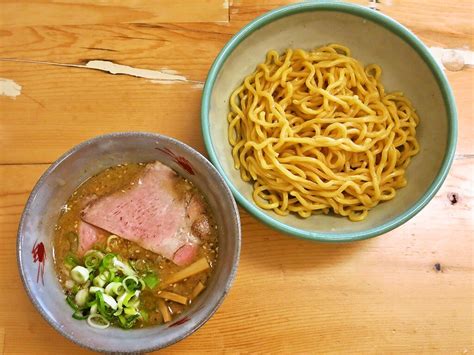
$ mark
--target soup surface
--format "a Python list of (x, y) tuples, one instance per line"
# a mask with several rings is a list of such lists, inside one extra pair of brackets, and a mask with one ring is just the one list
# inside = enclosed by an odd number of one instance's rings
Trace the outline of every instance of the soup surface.
[(169, 321), (184, 311), (206, 286), (217, 257), (217, 229), (210, 209), (202, 195), (192, 184), (161, 163), (137, 164), (129, 163), (111, 167), (90, 178), (76, 189), (62, 209), (55, 229), (54, 242), (54, 259), (58, 278), (77, 319), (86, 319), (90, 325), (99, 328), (116, 325), (126, 328), (133, 328), (156, 325)]

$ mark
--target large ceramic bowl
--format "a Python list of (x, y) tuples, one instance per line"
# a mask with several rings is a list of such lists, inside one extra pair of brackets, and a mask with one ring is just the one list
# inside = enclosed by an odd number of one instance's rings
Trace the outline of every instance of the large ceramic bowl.
[[(204, 88), (202, 100), (202, 130), (210, 159), (225, 179), (239, 203), (248, 211), (263, 222), (283, 232), (307, 239), (325, 241), (352, 241), (376, 236), (391, 230), (410, 219), (428, 203), (439, 189), (447, 174), (453, 159), (457, 136), (457, 115), (453, 95), (443, 72), (421, 41), (407, 29), (392, 19), (380, 13), (361, 6), (337, 2), (315, 1), (286, 6), (267, 13), (247, 25), (229, 41), (220, 53), (211, 68)], [(234, 167), (227, 135), (227, 114), (229, 110), (229, 98), (232, 91), (241, 84), (245, 76), (253, 72), (257, 64), (264, 61), (266, 52), (272, 48), (282, 52), (287, 48), (302, 48), (307, 50), (329, 43), (339, 43), (349, 47), (354, 57), (366, 64), (375, 63), (381, 65), (383, 71), (382, 80), (387, 91), (403, 91), (413, 102), (421, 118), (421, 122), (417, 129), (417, 136), (422, 150), (412, 161), (407, 172), (408, 186), (397, 191), (396, 199), (380, 204), (369, 212), (368, 218), (361, 222), (352, 222), (345, 218), (329, 215), (319, 215), (304, 219), (291, 215), (282, 217), (256, 206), (251, 197), (252, 185), (242, 181), (238, 171)]]
[[(33, 303), (47, 321), (57, 330), (75, 343), (96, 351), (117, 352), (147, 352), (170, 345), (191, 334), (208, 320), (217, 309), (228, 291), (235, 274), (239, 258), (240, 244), (240, 225), (238, 211), (231, 193), (213, 166), (200, 154), (188, 146), (174, 139), (162, 135), (145, 133), (118, 133), (98, 137), (78, 145), (57, 160), (43, 175), (33, 190), (25, 208), (18, 231), (18, 264), (25, 288)], [(124, 330), (112, 327), (100, 330), (88, 326), (86, 322), (73, 319), (54, 270), (52, 244), (54, 227), (61, 207), (76, 188), (88, 178), (108, 167), (127, 162), (148, 162), (157, 160), (166, 164), (185, 178), (191, 181), (202, 191), (214, 213), (218, 228), (219, 250), (217, 265), (206, 289), (189, 309), (170, 324), (134, 330)]]

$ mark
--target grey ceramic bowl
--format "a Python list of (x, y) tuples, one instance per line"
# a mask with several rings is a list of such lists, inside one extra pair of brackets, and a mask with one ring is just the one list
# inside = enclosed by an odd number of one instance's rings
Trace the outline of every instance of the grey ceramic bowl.
[[(214, 167), (200, 154), (188, 146), (174, 139), (162, 135), (147, 133), (117, 133), (97, 137), (75, 147), (60, 158), (45, 172), (36, 185), (27, 203), (19, 226), (17, 252), (19, 269), (26, 290), (33, 303), (45, 319), (57, 330), (67, 338), (80, 345), (95, 351), (116, 352), (146, 352), (165, 347), (178, 341), (191, 334), (206, 322), (218, 308), (229, 289), (235, 274), (239, 258), (240, 246), (240, 224), (238, 211), (231, 193)], [(157, 160), (169, 166), (185, 178), (190, 180), (202, 191), (215, 215), (219, 233), (219, 252), (217, 265), (206, 289), (189, 310), (169, 324), (137, 330), (124, 330), (112, 327), (102, 330), (92, 328), (84, 321), (77, 321), (71, 317), (71, 310), (67, 304), (54, 270), (52, 245), (53, 231), (61, 207), (76, 188), (88, 178), (108, 167), (126, 162), (148, 162)]]
[[(410, 31), (394, 20), (378, 12), (362, 6), (336, 1), (309, 1), (290, 5), (268, 12), (248, 24), (229, 41), (219, 54), (211, 68), (203, 91), (201, 114), (203, 137), (211, 160), (227, 182), (238, 202), (254, 216), (277, 230), (306, 239), (333, 242), (358, 240), (373, 237), (387, 232), (409, 220), (433, 198), (446, 177), (454, 157), (457, 137), (457, 116), (454, 98), (445, 75), (423, 43)], [(282, 52), (287, 48), (302, 48), (307, 50), (329, 43), (340, 43), (350, 48), (353, 56), (365, 64), (376, 63), (383, 67), (382, 81), (388, 91), (403, 91), (412, 101), (420, 116), (420, 123), (417, 129), (417, 137), (421, 147), (419, 154), (415, 156), (407, 170), (408, 185), (398, 191), (395, 199), (380, 204), (371, 210), (365, 221), (355, 222), (333, 215), (318, 215), (303, 219), (293, 215), (279, 216), (273, 212), (258, 208), (252, 198), (252, 185), (243, 181), (234, 166), (227, 134), (227, 115), (229, 111), (229, 98), (234, 89), (240, 85), (244, 78), (255, 70), (257, 64), (264, 61), (266, 52), (272, 49)]]

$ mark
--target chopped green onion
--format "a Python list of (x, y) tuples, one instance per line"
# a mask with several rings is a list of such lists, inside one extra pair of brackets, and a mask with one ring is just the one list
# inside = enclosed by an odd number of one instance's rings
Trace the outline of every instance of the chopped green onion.
[(79, 310), (78, 309), (78, 307), (75, 302), (72, 296), (67, 296), (66, 299), (66, 301), (71, 308), (75, 311)]
[(148, 312), (144, 311), (146, 310), (142, 310), (141, 309), (140, 314), (142, 318), (145, 322), (148, 322), (149, 318)]
[(90, 310), (90, 314), (97, 314), (97, 303), (95, 303), (91, 306)]
[[(83, 266), (74, 255), (69, 255), (64, 262), (72, 267), (70, 274), (71, 278), (64, 283), (68, 295), (65, 300), (73, 310), (73, 319), (86, 319), (90, 326), (100, 329), (106, 328), (113, 323), (125, 329), (132, 328), (138, 319), (146, 320), (150, 318), (147, 312), (139, 310), (141, 290), (147, 288), (151, 289), (156, 288), (160, 281), (156, 274), (149, 271), (145, 261), (141, 259), (143, 277), (139, 277), (132, 261), (125, 261), (115, 254), (110, 252), (105, 254), (96, 248), (87, 252), (83, 259)], [(108, 243), (109, 248), (110, 242), (118, 241), (118, 236), (110, 236)]]
[(88, 317), (83, 310), (78, 310), (74, 312), (72, 316), (75, 319), (79, 320), (83, 320), (87, 318)]
[(110, 235), (107, 240), (107, 243), (106, 250), (110, 250), (113, 248), (111, 247), (116, 247), (120, 239), (117, 235)]
[(117, 301), (112, 297), (106, 294), (103, 294), (102, 296), (104, 301), (108, 306), (114, 310), (116, 310), (118, 306), (117, 303)]
[(100, 274), (93, 279), (93, 284), (96, 286), (100, 287), (104, 287), (106, 283), (107, 283), (110, 276), (110, 272), (106, 270), (101, 274)]
[(132, 308), (128, 307), (124, 309), (124, 313), (127, 315), (135, 315), (139, 312), (134, 308)]
[(91, 286), (89, 289), (89, 293), (94, 294), (97, 292), (104, 292), (104, 288), (95, 286)]
[(97, 305), (97, 309), (100, 314), (105, 317), (105, 318), (110, 320), (112, 317), (111, 311), (107, 309), (106, 306), (103, 295), (105, 294), (98, 292), (96, 294)]
[(136, 275), (136, 273), (131, 267), (128, 263), (125, 263), (121, 261), (116, 257), (113, 259), (114, 267), (115, 267), (121, 271), (124, 275), (128, 276), (132, 276)]
[(89, 250), (89, 251), (85, 253), (84, 263), (87, 268), (90, 269), (97, 269), (101, 262), (104, 257), (104, 254), (99, 251), (95, 250)]
[(75, 286), (75, 282), (72, 280), (68, 280), (65, 282), (65, 286), (67, 289), (71, 289)]
[(79, 261), (74, 255), (70, 254), (65, 258), (64, 262), (65, 264), (68, 268), (72, 268), (79, 264)]
[(98, 287), (104, 287), (106, 283), (106, 282), (101, 276), (101, 275), (98, 276), (93, 279), (93, 284)]
[(112, 282), (108, 284), (105, 289), (105, 293), (112, 296), (115, 295), (119, 296), (120, 295), (126, 292), (126, 291), (122, 283), (120, 282)]
[(118, 306), (119, 308), (123, 306), (127, 307), (130, 304), (128, 303), (133, 303), (138, 299), (140, 292), (141, 291), (134, 291), (136, 292), (131, 292), (125, 293), (119, 296), (117, 299)]
[(137, 315), (126, 317), (122, 315), (118, 316), (119, 320), (119, 324), (122, 328), (126, 329), (130, 329), (134, 324), (138, 318), (139, 316), (139, 314), (137, 314)]
[(72, 294), (76, 294), (80, 289), (79, 285), (75, 284), (77, 285), (75, 285), (72, 287), (71, 292)]
[(115, 271), (117, 270), (113, 269), (109, 269), (108, 272), (108, 276), (107, 280), (108, 282), (112, 282), (115, 277)]
[(114, 267), (114, 259), (116, 256), (116, 255), (112, 253), (107, 253), (102, 260), (101, 266), (105, 267), (106, 269), (110, 269)]
[(122, 283), (124, 287), (128, 292), (132, 292), (136, 290), (140, 289), (140, 284), (138, 278), (134, 276), (127, 276), (122, 282)]
[(153, 289), (158, 285), (160, 281), (159, 280), (155, 273), (151, 272), (149, 273), (147, 273), (143, 278), (143, 280), (148, 288)]
[(99, 314), (92, 314), (88, 316), (87, 321), (90, 326), (99, 329), (105, 329), (110, 326), (110, 323), (106, 318)]
[(140, 316), (139, 312), (138, 314), (135, 315), (127, 318), (128, 324), (129, 322), (128, 328), (131, 328), (135, 323)]
[(123, 308), (118, 308), (118, 310), (112, 314), (115, 316), (118, 316), (122, 314), (123, 310)]
[(88, 280), (89, 276), (89, 271), (85, 267), (79, 266), (77, 266), (73, 268), (70, 273), (73, 280), (80, 284), (83, 284)]
[(105, 267), (101, 266), (98, 269), (101, 276), (102, 274), (102, 278), (107, 282), (112, 282), (115, 277), (115, 269), (106, 269)]
[(88, 299), (89, 293), (90, 292), (86, 289), (82, 289), (78, 291), (78, 292), (75, 296), (75, 302), (78, 306), (82, 307), (82, 306), (86, 305)]
[(140, 303), (140, 302), (139, 298), (133, 298), (133, 299), (128, 301), (127, 306), (127, 307), (138, 308), (138, 307)]
[(118, 317), (120, 326), (123, 328), (126, 328), (127, 324), (127, 320), (126, 319), (123, 315), (119, 315)]

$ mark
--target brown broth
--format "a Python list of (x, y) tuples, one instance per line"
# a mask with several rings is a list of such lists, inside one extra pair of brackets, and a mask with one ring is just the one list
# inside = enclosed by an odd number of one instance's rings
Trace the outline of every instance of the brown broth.
[[(58, 278), (67, 295), (71, 292), (66, 286), (66, 281), (70, 280), (69, 270), (65, 264), (66, 257), (72, 255), (82, 262), (82, 258), (77, 253), (77, 241), (78, 227), (80, 220), (80, 213), (92, 196), (102, 197), (118, 190), (126, 190), (134, 183), (135, 179), (145, 168), (145, 164), (128, 163), (108, 168), (87, 180), (73, 193), (62, 209), (55, 230), (53, 246), (55, 267)], [(145, 289), (140, 293), (140, 310), (144, 310), (148, 315), (148, 321), (141, 319), (135, 324), (134, 328), (161, 324), (163, 320), (157, 305), (159, 292), (164, 290), (176, 293), (189, 298), (193, 290), (200, 281), (206, 286), (217, 257), (217, 231), (213, 217), (208, 205), (206, 205), (206, 214), (211, 224), (211, 236), (206, 240), (202, 240), (199, 249), (197, 258), (206, 257), (212, 267), (207, 270), (175, 284), (164, 286), (160, 285), (153, 290)], [(138, 272), (153, 271), (162, 281), (170, 275), (184, 268), (176, 265), (162, 256), (142, 248), (135, 243), (124, 239), (120, 238), (109, 244), (110, 252), (119, 255), (122, 259), (130, 262)], [(166, 304), (172, 316), (176, 316), (183, 312), (189, 305), (184, 305), (166, 300)], [(94, 246), (94, 249), (105, 251), (106, 242)], [(183, 178), (183, 183), (188, 185), (188, 189), (197, 190), (191, 183)]]

